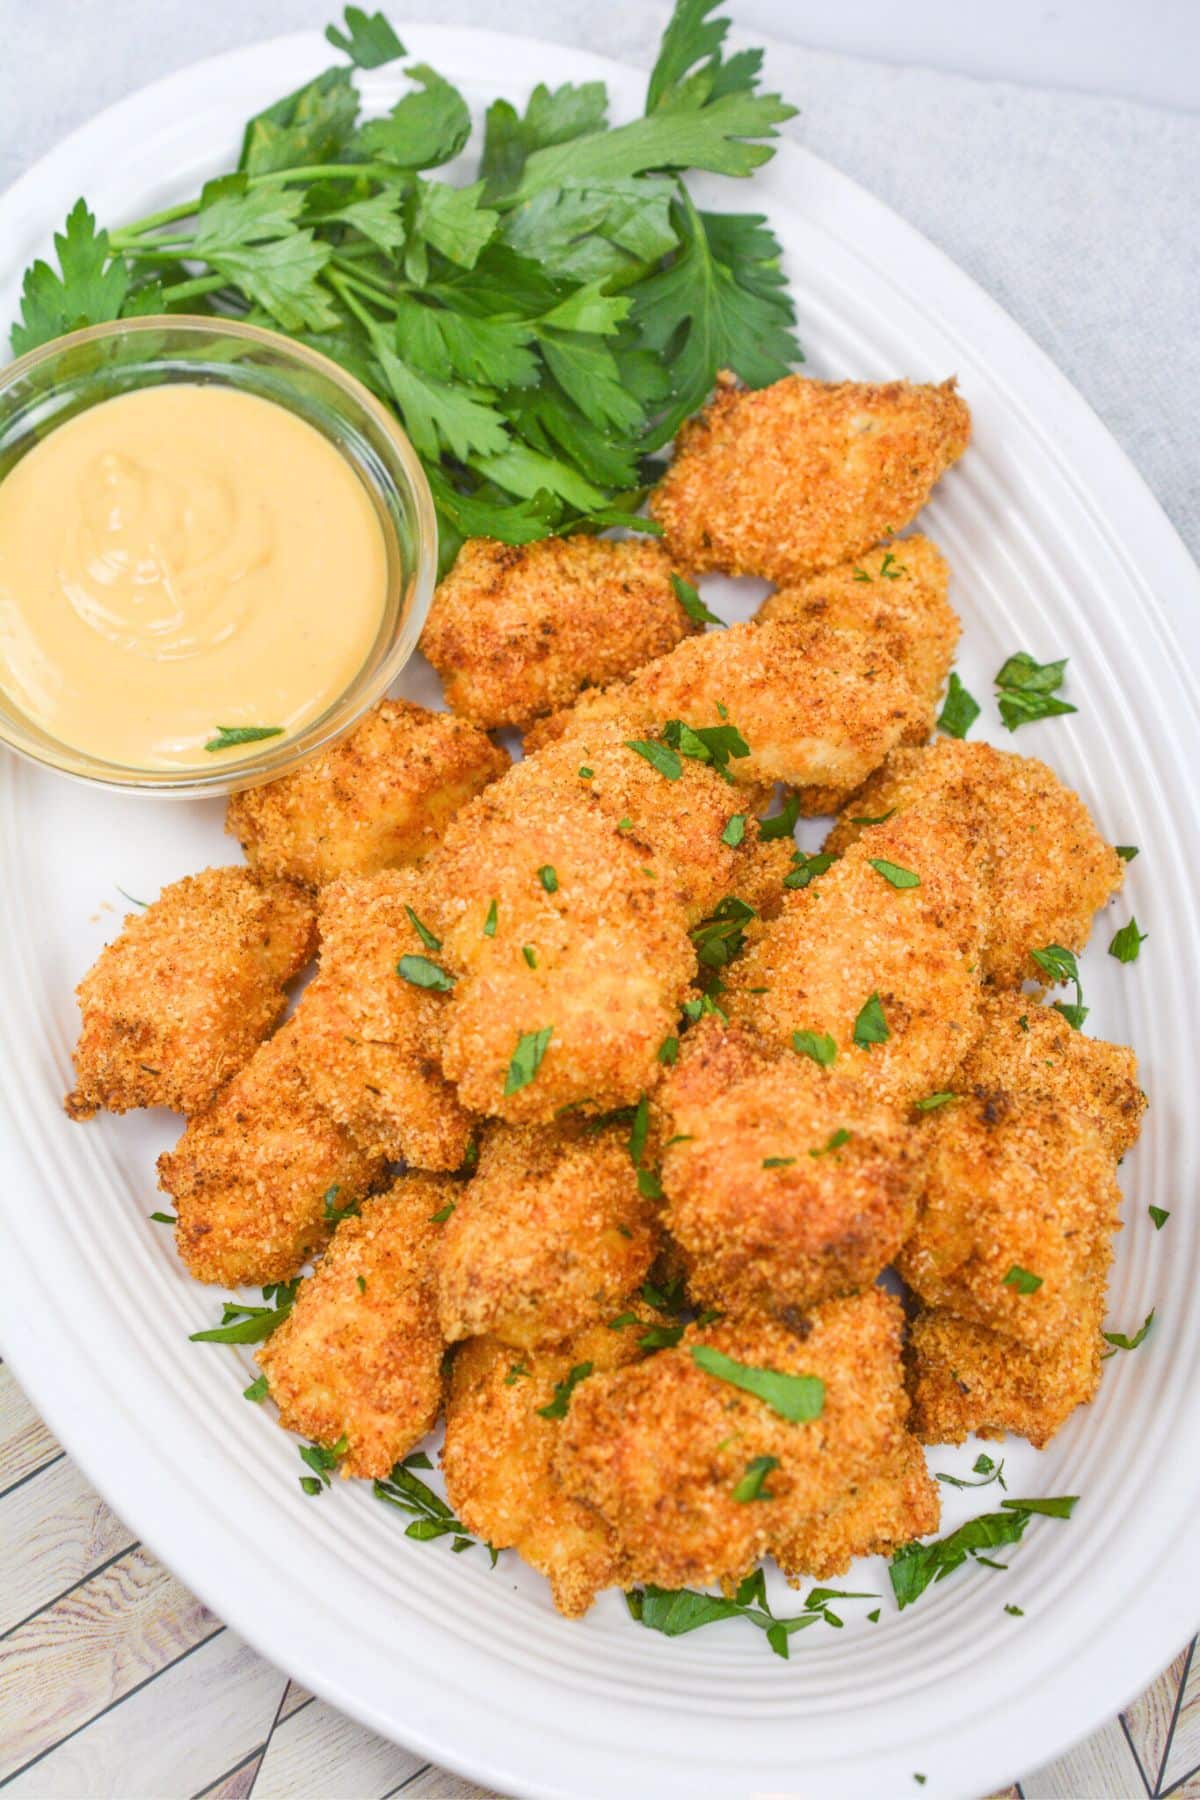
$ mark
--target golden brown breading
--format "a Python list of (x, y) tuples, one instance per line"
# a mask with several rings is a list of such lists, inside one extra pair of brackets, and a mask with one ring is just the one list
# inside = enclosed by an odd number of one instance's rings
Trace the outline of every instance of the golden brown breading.
[(640, 1354), (635, 1335), (599, 1326), (555, 1349), (519, 1354), (492, 1338), (478, 1338), (458, 1347), (453, 1358), (442, 1459), (448, 1497), (464, 1527), (498, 1549), (511, 1547), (550, 1581), (555, 1606), (567, 1617), (582, 1617), (601, 1588), (626, 1584), (626, 1573), (609, 1530), (592, 1509), (565, 1494), (554, 1473), (551, 1459), (565, 1420), (543, 1417), (538, 1409), (555, 1403), (555, 1384), (566, 1384), (571, 1370), (589, 1363), (595, 1371), (612, 1370)]
[(120, 936), (104, 950), (77, 990), (83, 1025), (75, 1054), (76, 1088), (65, 1100), (66, 1111), (81, 1120), (103, 1107), (115, 1112), (161, 1105), (189, 1115), (205, 1107), (221, 1085), (241, 1068), (273, 1027), (286, 1006), (283, 987), (313, 955), (316, 940), (314, 910), (309, 896), (288, 881), (259, 886), (244, 868), (212, 868), (169, 885), (142, 914), (126, 916)]
[(418, 860), (434, 847), (452, 814), (508, 767), (508, 758), (480, 730), (452, 716), (397, 699), (382, 701), (343, 739), (286, 776), (232, 796), (228, 805), (226, 829), (242, 843), (248, 861), (260, 876), (283, 876), (316, 887), (345, 874), (367, 874)]
[(363, 1148), (316, 1103), (302, 1076), (297, 1056), (294, 1019), (258, 1049), (244, 1069), (223, 1088), (210, 1106), (190, 1119), (176, 1147), (158, 1158), (159, 1186), (177, 1202), (176, 1242), (182, 1259), (195, 1279), (233, 1286), (289, 1280), (330, 1234), (325, 1199), (335, 1189), (332, 1204), (341, 1210), (370, 1191), (382, 1174), (383, 1159)]
[(441, 1072), (440, 1053), (448, 995), (403, 979), (397, 970), (404, 956), (419, 956), (418, 975), (439, 955), (419, 935), (412, 914), (436, 937), (435, 899), (424, 870), (402, 869), (340, 879), (322, 890), (320, 898), (321, 959), (317, 977), (305, 991), (296, 1014), (296, 1050), (313, 1097), (364, 1144), (420, 1170), (451, 1170), (460, 1167), (470, 1138), (472, 1119)]
[(1101, 1373), (1101, 1320), (1104, 1302), (1102, 1281), (1077, 1318), (1071, 1320), (1046, 1345), (1036, 1349), (938, 1308), (920, 1314), (912, 1324), (909, 1344), (913, 1431), (926, 1443), (960, 1443), (971, 1432), (990, 1439), (1011, 1432), (1027, 1438), (1037, 1449), (1045, 1446), (1077, 1406), (1091, 1401), (1098, 1389)]
[(885, 536), (906, 526), (928, 499), (938, 478), (966, 450), (971, 417), (952, 380), (941, 385), (826, 383), (793, 374), (764, 389), (745, 392), (724, 376), (708, 409), (682, 427), (671, 466), (651, 498), (650, 512), (665, 528), (667, 549), (682, 568), (766, 577), (782, 585), (858, 557)]
[(791, 1586), (801, 1587), (807, 1577), (825, 1581), (844, 1573), (855, 1558), (874, 1554), (890, 1555), (897, 1547), (937, 1530), (940, 1518), (940, 1498), (936, 1482), (931, 1478), (919, 1441), (906, 1434), (893, 1461), (849, 1485), (827, 1511), (801, 1523), (787, 1537), (773, 1545), (773, 1553)]
[(1002, 1095), (1010, 1104), (1029, 1100), (1049, 1103), (1063, 1111), (1079, 1110), (1095, 1126), (1111, 1156), (1119, 1158), (1136, 1143), (1147, 1101), (1138, 1083), (1137, 1058), (1131, 1049), (1091, 1037), (1073, 1028), (1058, 1010), (1033, 1002), (1029, 995), (1017, 990), (985, 994), (979, 1036), (956, 1079), (959, 1090), (982, 1099)]
[(919, 1178), (919, 1134), (891, 1109), (872, 1104), (859, 1085), (792, 1051), (768, 1049), (748, 1031), (708, 1016), (687, 1033), (678, 1065), (669, 1072), (656, 1099), (672, 1135), (663, 1158), (664, 1221), (689, 1258), (689, 1292), (698, 1303), (733, 1312), (761, 1309), (788, 1318), (819, 1300), (871, 1284), (897, 1251), (914, 1222)]
[(672, 561), (655, 539), (643, 538), (613, 541), (581, 534), (513, 546), (484, 538), (468, 539), (436, 593), (420, 646), (442, 679), (447, 702), (454, 712), (480, 726), (524, 725), (540, 714), (570, 704), (583, 688), (617, 680), (670, 649), (694, 628), (671, 586)]
[(360, 1214), (341, 1221), (314, 1274), (301, 1283), (290, 1315), (256, 1354), (284, 1427), (328, 1447), (345, 1438), (347, 1447), (339, 1465), (342, 1476), (383, 1478), (434, 1427), (442, 1405), (444, 1346), (437, 1320), (432, 1254), (440, 1227), (430, 1217), (456, 1198), (458, 1183), (417, 1174), (397, 1181), (389, 1190), (364, 1203)]
[[(1120, 1198), (1111, 1157), (1094, 1126), (1083, 1114), (1032, 1101), (1011, 1105), (995, 1096), (982, 1100), (962, 1099), (942, 1107), (924, 1128), (927, 1157), (925, 1183), (915, 1228), (897, 1260), (898, 1271), (927, 1307), (941, 1307), (1035, 1348), (1046, 1348), (1062, 1337), (1093, 1299), (1111, 1260), (1110, 1234), (1117, 1228)], [(1034, 1291), (1024, 1291), (1026, 1275), (1040, 1283)]]
[(943, 555), (929, 539), (918, 534), (874, 549), (856, 560), (776, 592), (765, 601), (756, 616), (760, 622), (783, 618), (812, 623), (821, 622), (841, 630), (865, 630), (882, 643), (906, 673), (922, 704), (905, 733), (903, 743), (922, 744), (931, 732), (960, 634), (960, 620), (948, 601), (949, 570)]
[[(787, 1327), (759, 1316), (688, 1329), (679, 1345), (613, 1374), (596, 1374), (578, 1384), (560, 1434), (554, 1469), (568, 1492), (593, 1506), (614, 1530), (632, 1579), (668, 1587), (738, 1580), (777, 1539), (784, 1540), (801, 1520), (831, 1505), (843, 1489), (899, 1452), (907, 1409), (900, 1360), (902, 1314), (899, 1302), (874, 1287), (858, 1297), (825, 1302)], [(691, 1351), (706, 1345), (747, 1366), (818, 1378), (825, 1386), (819, 1417), (791, 1423), (762, 1401), (698, 1366)], [(766, 1498), (752, 1503), (735, 1499), (735, 1490), (759, 1455), (778, 1459), (764, 1480)]]
[(878, 636), (865, 629), (844, 630), (820, 623), (776, 619), (760, 625), (749, 621), (687, 640), (622, 684), (582, 696), (575, 707), (541, 722), (526, 736), (527, 747), (539, 748), (561, 737), (585, 737), (597, 720), (620, 716), (642, 727), (660, 727), (675, 718), (700, 729), (730, 724), (740, 732), (751, 754), (730, 760), (729, 772), (736, 781), (761, 787), (780, 781), (802, 790), (802, 809), (809, 814), (831, 811), (912, 731), (926, 731), (927, 701)]
[[(755, 1027), (770, 1043), (789, 1048), (797, 1030), (834, 1037), (837, 1072), (863, 1082), (873, 1098), (902, 1106), (946, 1088), (977, 1032), (980, 995), (978, 965), (981, 915), (977, 868), (970, 847), (952, 820), (913, 811), (872, 829), (825, 872), (787, 896), (779, 919), (750, 929), (748, 950), (729, 968), (721, 1005), (731, 1017)], [(876, 995), (889, 1037), (865, 1047), (853, 1042), (857, 1018)], [(896, 888), (871, 864), (884, 861), (921, 878), (918, 887)]]
[(646, 1277), (659, 1246), (655, 1204), (641, 1195), (625, 1127), (602, 1128), (564, 1119), (552, 1127), (493, 1127), (484, 1138), (477, 1171), (442, 1230), (437, 1250), (438, 1309), (447, 1342), (487, 1334), (521, 1350), (553, 1345), (588, 1326), (605, 1322), (619, 1312), (621, 1300)]
[[(585, 1103), (596, 1112), (635, 1102), (658, 1074), (657, 1050), (676, 1027), (678, 1008), (697, 964), (687, 927), (716, 897), (734, 886), (744, 851), (722, 842), (723, 829), (740, 804), (730, 787), (702, 763), (683, 757), (678, 780), (669, 781), (623, 742), (634, 729), (616, 720), (577, 743), (557, 745), (518, 764), (453, 821), (436, 867), (445, 926), (444, 962), (457, 978), (445, 1028), (443, 1067), (467, 1107), (517, 1122), (548, 1123), (563, 1106)], [(526, 1084), (515, 1087), (508, 1074), (520, 1038), (552, 1030), (538, 1070)]]
[[(1121, 886), (1125, 866), (1099, 834), (1083, 801), (1040, 760), (997, 750), (985, 743), (942, 739), (924, 749), (898, 749), (846, 807), (846, 815), (876, 816), (892, 809), (930, 808), (955, 815), (979, 844), (985, 858), (989, 916), (982, 962), (984, 974), (997, 985), (1014, 986), (1026, 979), (1047, 979), (1028, 952), (1051, 944), (1082, 951), (1090, 933), (1093, 915)], [(843, 851), (862, 829), (845, 815), (831, 831), (826, 848)]]

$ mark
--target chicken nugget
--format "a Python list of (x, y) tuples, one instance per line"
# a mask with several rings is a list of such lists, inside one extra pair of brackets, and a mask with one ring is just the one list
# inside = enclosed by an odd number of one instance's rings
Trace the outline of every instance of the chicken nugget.
[(143, 913), (126, 917), (120, 936), (106, 948), (77, 989), (83, 1028), (75, 1051), (76, 1087), (64, 1103), (72, 1118), (87, 1119), (102, 1107), (114, 1112), (161, 1105), (189, 1115), (205, 1107), (219, 1088), (245, 1064), (285, 1010), (284, 986), (313, 955), (316, 939), (314, 909), (308, 895), (288, 881), (260, 885), (241, 867), (209, 869), (169, 885)]
[(479, 726), (526, 725), (539, 714), (570, 704), (582, 689), (616, 680), (666, 652), (695, 628), (672, 589), (670, 557), (652, 537), (613, 541), (582, 534), (512, 546), (487, 538), (468, 539), (436, 593), (420, 646), (441, 677), (451, 710)]
[(727, 1311), (765, 1310), (788, 1320), (814, 1302), (872, 1284), (912, 1229), (920, 1174), (918, 1133), (890, 1108), (874, 1105), (862, 1087), (792, 1050), (770, 1050), (744, 1028), (727, 1027), (710, 1015), (686, 1035), (678, 1065), (669, 1072), (656, 1098), (670, 1129), (661, 1176), (666, 1199), (664, 1221), (689, 1258), (689, 1293), (700, 1303)]
[(318, 1105), (303, 1078), (296, 1047), (296, 1025), (294, 1019), (268, 1040), (207, 1108), (192, 1117), (174, 1149), (158, 1157), (159, 1186), (177, 1202), (176, 1244), (194, 1279), (233, 1286), (284, 1281), (295, 1275), (307, 1257), (327, 1240), (337, 1214), (370, 1192), (384, 1171), (384, 1158), (365, 1149)]
[(989, 915), (982, 958), (983, 973), (996, 985), (1015, 986), (1025, 979), (1047, 980), (1029, 952), (1054, 944), (1078, 952), (1086, 946), (1094, 913), (1121, 887), (1125, 865), (1099, 833), (1083, 801), (1042, 762), (1019, 754), (1002, 752), (985, 743), (942, 739), (923, 749), (898, 749), (852, 801), (828, 838), (825, 848), (840, 853), (862, 832), (861, 818), (919, 808), (955, 815), (983, 851)]
[(346, 1440), (339, 1466), (342, 1476), (383, 1478), (434, 1427), (442, 1406), (444, 1346), (438, 1325), (432, 1259), (439, 1228), (432, 1217), (455, 1199), (458, 1185), (444, 1178), (416, 1175), (401, 1179), (339, 1224), (313, 1275), (301, 1282), (290, 1314), (256, 1354), (278, 1408), (280, 1425), (327, 1447)]
[[(856, 1297), (825, 1302), (787, 1326), (759, 1315), (688, 1328), (679, 1344), (630, 1367), (579, 1381), (562, 1427), (553, 1467), (568, 1494), (591, 1505), (612, 1529), (633, 1580), (664, 1587), (738, 1581), (777, 1539), (784, 1542), (799, 1521), (830, 1507), (845, 1487), (898, 1453), (907, 1409), (900, 1359), (902, 1312), (898, 1301), (875, 1287)], [(787, 1419), (740, 1383), (747, 1380), (759, 1387), (765, 1370), (770, 1393), (802, 1416)]]
[(297, 1011), (296, 1049), (311, 1095), (364, 1144), (420, 1170), (453, 1170), (462, 1164), (473, 1124), (441, 1070), (440, 1055), (449, 982), (437, 960), (441, 944), (429, 923), (437, 920), (435, 896), (425, 871), (411, 868), (338, 879), (320, 894), (321, 958), (317, 977), (305, 991)]
[(1077, 1407), (1093, 1400), (1101, 1378), (1101, 1322), (1104, 1305), (1104, 1285), (1098, 1280), (1075, 1318), (1069, 1319), (1049, 1341), (1034, 1347), (938, 1308), (918, 1314), (910, 1329), (909, 1349), (913, 1431), (926, 1443), (961, 1443), (970, 1432), (991, 1439), (1012, 1431), (1042, 1449)]
[(522, 1351), (550, 1345), (619, 1313), (621, 1299), (646, 1277), (658, 1249), (657, 1207), (641, 1194), (630, 1149), (628, 1125), (607, 1126), (567, 1119), (552, 1127), (492, 1127), (484, 1138), (477, 1171), (441, 1232), (437, 1250), (438, 1307), (443, 1333), (449, 1342), (487, 1334)]
[(315, 888), (341, 875), (364, 874), (416, 861), (433, 849), (452, 814), (509, 766), (509, 758), (473, 725), (400, 699), (381, 701), (349, 734), (287, 775), (230, 797), (225, 828), (240, 841), (252, 868), (262, 877), (286, 877)]
[(1029, 1100), (1048, 1103), (1064, 1111), (1079, 1110), (1096, 1127), (1108, 1152), (1118, 1159), (1137, 1141), (1147, 1100), (1138, 1083), (1137, 1059), (1132, 1049), (1085, 1035), (1071, 1026), (1059, 1010), (1032, 1002), (1030, 995), (1014, 990), (984, 995), (979, 1036), (955, 1079), (959, 1090), (982, 1099), (1002, 1095), (1009, 1103)]
[(527, 737), (527, 745), (538, 749), (560, 737), (584, 737), (597, 720), (620, 716), (645, 728), (660, 728), (677, 719), (696, 729), (736, 730), (750, 753), (730, 758), (727, 772), (736, 781), (761, 788), (780, 781), (801, 790), (802, 811), (813, 814), (834, 810), (896, 746), (914, 731), (926, 730), (927, 702), (881, 639), (866, 630), (840, 630), (823, 623), (782, 618), (760, 624), (745, 622), (686, 641), (624, 683), (582, 697), (573, 709), (540, 722)]
[(890, 652), (907, 676), (920, 703), (901, 741), (921, 745), (930, 734), (960, 634), (960, 620), (948, 601), (949, 570), (943, 555), (930, 540), (919, 534), (872, 550), (860, 558), (776, 592), (766, 600), (756, 616), (760, 623), (785, 617), (804, 623), (822, 622), (837, 629), (867, 631)]
[(936, 1483), (930, 1474), (919, 1441), (906, 1434), (893, 1461), (848, 1485), (829, 1509), (799, 1524), (789, 1535), (774, 1544), (772, 1553), (791, 1585), (800, 1588), (808, 1577), (822, 1582), (843, 1574), (858, 1556), (889, 1555), (900, 1546), (937, 1530), (940, 1520), (940, 1497)]
[(875, 827), (819, 875), (803, 857), (788, 880), (807, 883), (789, 892), (779, 918), (748, 931), (749, 947), (728, 971), (721, 1005), (731, 1018), (752, 1026), (779, 1048), (792, 1047), (797, 1033), (832, 1039), (836, 1071), (862, 1083), (873, 1098), (895, 1105), (907, 1105), (946, 1088), (977, 1033), (981, 992), (978, 966), (982, 916), (977, 863), (969, 842), (951, 820), (912, 812)]
[(941, 1108), (925, 1126), (926, 1174), (915, 1227), (896, 1261), (900, 1274), (927, 1307), (940, 1307), (1036, 1349), (1050, 1348), (1091, 1303), (1108, 1267), (1120, 1200), (1111, 1157), (1094, 1125), (1081, 1113), (1034, 1101), (1010, 1105), (998, 1096), (956, 1100)]
[(939, 386), (894, 381), (879, 385), (851, 382), (827, 383), (793, 374), (765, 388), (747, 392), (723, 376), (711, 405), (680, 431), (672, 464), (650, 499), (650, 512), (665, 528), (667, 550), (684, 569), (763, 576), (782, 586), (860, 556), (885, 536), (906, 526), (929, 498), (937, 480), (968, 446), (971, 416), (952, 379)]
[(568, 1618), (583, 1616), (600, 1589), (626, 1583), (626, 1572), (610, 1530), (591, 1508), (565, 1493), (552, 1468), (553, 1453), (577, 1385), (595, 1372), (613, 1369), (641, 1354), (634, 1335), (600, 1325), (555, 1348), (520, 1354), (493, 1338), (481, 1337), (461, 1345), (454, 1354), (446, 1413), (446, 1435), (442, 1458), (448, 1497), (464, 1527), (496, 1548), (513, 1548), (549, 1581), (555, 1606)]

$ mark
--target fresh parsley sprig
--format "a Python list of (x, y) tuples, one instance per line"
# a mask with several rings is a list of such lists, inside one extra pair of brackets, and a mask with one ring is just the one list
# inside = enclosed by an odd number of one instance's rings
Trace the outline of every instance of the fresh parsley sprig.
[(932, 1583), (940, 1582), (970, 1559), (986, 1562), (983, 1551), (1020, 1542), (1033, 1516), (1069, 1519), (1078, 1496), (1063, 1496), (1038, 1499), (1004, 1499), (1001, 1511), (978, 1516), (945, 1537), (929, 1543), (912, 1542), (893, 1553), (888, 1571), (899, 1609), (915, 1602)]

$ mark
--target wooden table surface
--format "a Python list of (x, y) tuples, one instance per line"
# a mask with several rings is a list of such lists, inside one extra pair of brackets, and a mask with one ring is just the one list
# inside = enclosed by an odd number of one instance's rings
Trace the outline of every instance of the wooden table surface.
[[(496, 1800), (484, 1791), (383, 1740), (315, 1698), (263, 1660), (184, 1589), (114, 1516), (50, 1435), (6, 1368), (0, 1364), (0, 1785), (9, 1800), (72, 1800), (86, 1795), (124, 1800), (373, 1800), (401, 1794), (411, 1800)], [(1023, 1779), (1003, 1800), (1144, 1800), (1145, 1795), (1200, 1800), (1200, 1661), (1190, 1644), (1128, 1710), (1066, 1756)]]

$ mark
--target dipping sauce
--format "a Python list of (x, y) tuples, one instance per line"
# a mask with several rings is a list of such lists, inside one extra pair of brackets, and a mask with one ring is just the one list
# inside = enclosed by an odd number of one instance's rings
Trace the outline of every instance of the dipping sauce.
[[(104, 401), (55, 428), (0, 481), (0, 690), (28, 716), (64, 743), (117, 764), (146, 769), (210, 768), (256, 747), (207, 752), (220, 727), (299, 730), (340, 696), (366, 661), (385, 613), (387, 574), (385, 537), (369, 493), (349, 462), (316, 428), (275, 402), (222, 386), (171, 382)], [(275, 734), (260, 743), (265, 750), (282, 742)]]

